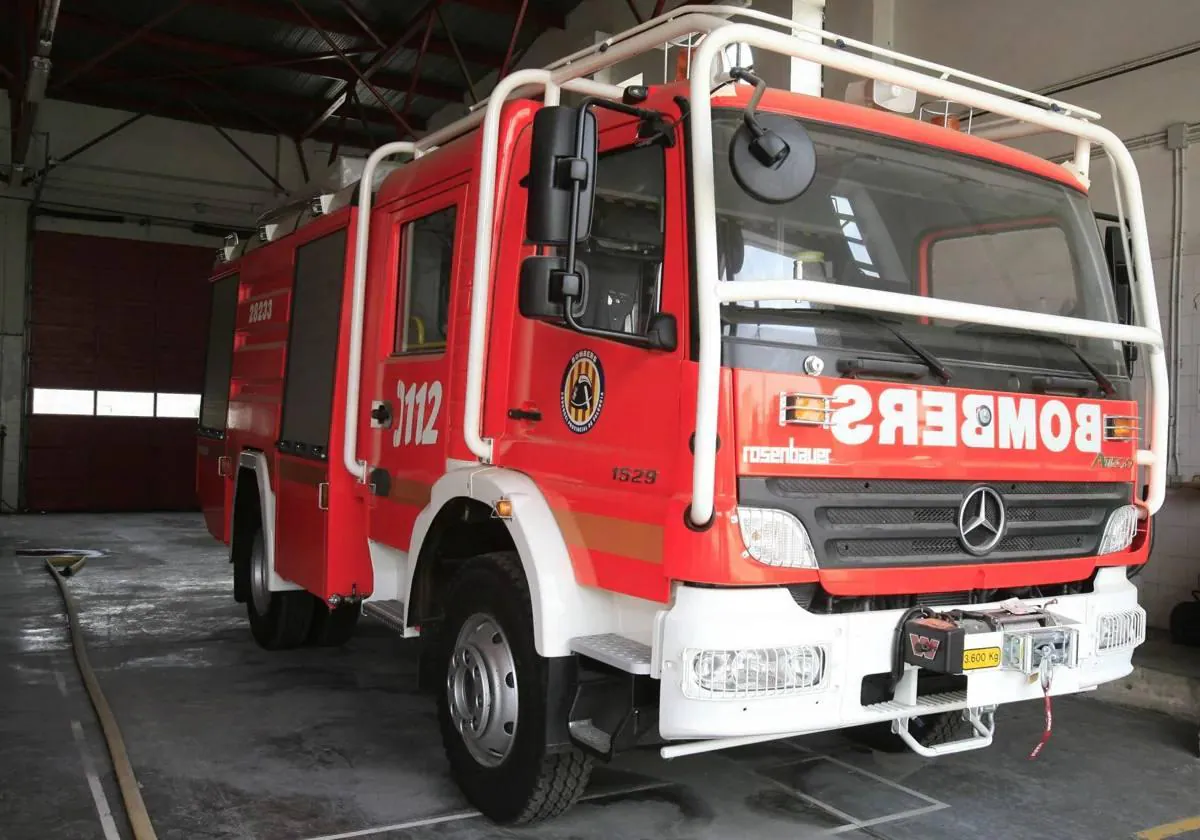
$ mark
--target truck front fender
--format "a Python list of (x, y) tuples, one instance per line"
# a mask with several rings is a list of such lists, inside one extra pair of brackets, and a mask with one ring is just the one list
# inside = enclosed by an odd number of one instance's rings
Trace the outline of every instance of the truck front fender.
[[(512, 504), (512, 515), (504, 520), (520, 559), (529, 587), (536, 649), (542, 657), (569, 656), (571, 638), (607, 633), (619, 633), (648, 642), (654, 615), (663, 605), (578, 584), (565, 539), (544, 495), (532, 479), (522, 473), (499, 467), (473, 465), (453, 468), (432, 487), (431, 502), (416, 519), (409, 557), (415, 561), (438, 513), (453, 500), (467, 497), (493, 508), (498, 499), (508, 499)], [(407, 562), (401, 576), (405, 604), (411, 604), (411, 593), (417, 562)]]

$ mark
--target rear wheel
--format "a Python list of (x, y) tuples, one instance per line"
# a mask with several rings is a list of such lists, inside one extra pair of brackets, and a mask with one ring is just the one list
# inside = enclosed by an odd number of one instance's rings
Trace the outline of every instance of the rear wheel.
[(437, 692), (440, 728), (453, 776), (471, 804), (496, 823), (525, 824), (557, 816), (571, 806), (584, 791), (591, 772), (591, 759), (575, 749), (548, 754), (545, 745), (547, 706), (547, 665), (535, 651), (528, 591), (514, 553), (502, 552), (476, 557), (464, 566), (449, 587), (437, 651), (444, 683)]
[(254, 536), (248, 567), (250, 596), (247, 600), (247, 612), (252, 633), (257, 643), (265, 649), (274, 650), (294, 648), (304, 643), (308, 635), (314, 614), (312, 595), (303, 591), (272, 592), (269, 587), (270, 569), (262, 532), (260, 529)]
[(340, 606), (332, 609), (315, 596), (312, 596), (314, 613), (307, 639), (308, 644), (317, 646), (330, 647), (342, 646), (352, 638), (362, 609), (358, 604)]

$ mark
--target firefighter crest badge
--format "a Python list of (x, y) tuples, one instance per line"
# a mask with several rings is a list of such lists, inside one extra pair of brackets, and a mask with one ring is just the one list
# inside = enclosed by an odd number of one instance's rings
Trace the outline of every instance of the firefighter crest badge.
[(585, 349), (577, 352), (571, 357), (564, 374), (561, 389), (561, 410), (565, 424), (576, 434), (588, 433), (598, 420), (604, 401), (604, 377), (600, 360), (594, 352)]

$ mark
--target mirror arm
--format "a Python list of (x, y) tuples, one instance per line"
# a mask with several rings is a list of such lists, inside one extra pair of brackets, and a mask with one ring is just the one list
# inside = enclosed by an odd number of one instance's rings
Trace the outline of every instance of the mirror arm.
[(754, 91), (744, 110), (743, 118), (746, 126), (756, 138), (760, 138), (764, 135), (765, 131), (758, 122), (756, 118), (756, 111), (759, 103), (767, 88), (766, 82), (749, 70), (741, 67), (734, 67), (729, 71), (729, 75), (736, 80), (743, 81), (754, 86)]
[(658, 344), (647, 335), (640, 335), (605, 329), (585, 326), (578, 321), (573, 311), (577, 300), (576, 296), (565, 296), (564, 313), (566, 322), (571, 329), (581, 334), (620, 341), (629, 344), (650, 349), (661, 349)]

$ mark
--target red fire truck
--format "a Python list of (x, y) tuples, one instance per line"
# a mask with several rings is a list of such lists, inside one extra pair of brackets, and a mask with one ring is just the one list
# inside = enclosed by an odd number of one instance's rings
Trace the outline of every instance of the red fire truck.
[[(1126, 571), (1147, 561), (1150, 518), (1164, 499), (1167, 381), (1138, 176), (1127, 149), (1085, 109), (748, 10), (707, 6), (682, 8), (542, 69), (512, 72), (471, 115), (416, 142), (390, 143), (369, 156), (358, 185), (291, 206), (265, 220), (252, 241), (228, 243), (214, 275), (208, 364), (198, 436), (198, 488), (210, 532), (229, 545), (235, 598), (246, 605), (253, 637), (266, 649), (346, 642), (363, 611), (425, 643), (422, 673), (434, 690), (450, 769), (469, 800), (492, 820), (513, 823), (552, 817), (579, 797), (594, 761), (652, 743), (668, 758), (825, 730), (876, 725), (929, 757), (989, 745), (999, 704), (1084, 691), (1127, 674), (1146, 620)], [(929, 120), (767, 87), (741, 59), (766, 53), (804, 59), (869, 80), (872, 104), (913, 91), (992, 118)], [(689, 78), (664, 85), (615, 87), (592, 76), (681, 39), (692, 46)], [(1087, 196), (1093, 147), (1108, 155), (1120, 220), (1106, 255)], [(995, 142), (1038, 130), (1070, 137), (1075, 154), (1058, 164)], [(1130, 367), (1139, 346), (1148, 423), (1141, 427)]]

